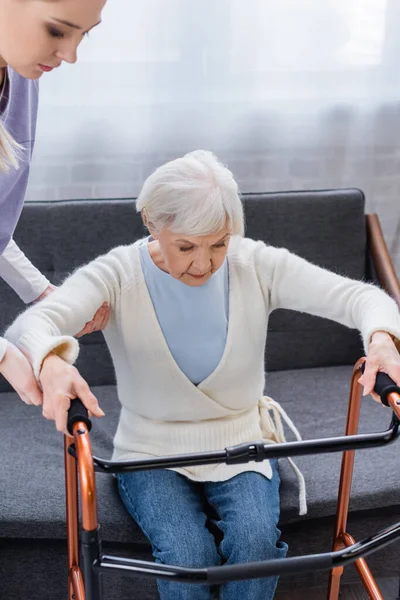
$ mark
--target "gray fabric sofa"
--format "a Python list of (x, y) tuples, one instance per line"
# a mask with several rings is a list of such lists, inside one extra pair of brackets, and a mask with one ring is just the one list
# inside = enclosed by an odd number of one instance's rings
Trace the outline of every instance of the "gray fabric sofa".
[[(23, 405), (4, 380), (0, 380), (0, 598), (43, 600), (67, 598), (65, 503), (64, 496), (63, 440), (53, 424), (42, 418), (40, 409)], [(363, 353), (358, 333), (329, 321), (290, 311), (277, 311), (271, 315), (266, 353), (266, 393), (279, 401), (298, 427), (304, 439), (341, 435), (344, 431), (352, 365)], [(324, 191), (244, 195), (248, 236), (276, 246), (283, 246), (320, 265), (357, 279), (371, 279), (373, 275), (368, 255), (363, 194), (357, 190)], [(59, 284), (73, 269), (118, 245), (131, 243), (145, 234), (132, 200), (104, 200), (96, 201), (26, 203), (14, 238), (30, 258), (55, 284)], [(297, 458), (297, 462), (307, 482), (308, 515), (298, 517), (298, 490), (295, 476), (285, 461), (281, 461), (281, 527), (291, 555), (331, 550), (341, 455), (333, 454)], [(348, 530), (358, 539), (400, 519), (398, 444), (386, 448), (359, 452), (356, 459)], [(91, 436), (95, 454), (109, 458), (119, 412), (112, 365), (102, 334), (97, 332), (82, 339), (78, 367), (91, 386), (106, 414), (106, 418), (95, 422)], [(99, 473), (97, 480), (99, 513), (104, 549), (122, 555), (150, 558), (148, 543), (119, 500), (113, 478)], [(154, 581), (110, 576), (104, 579), (104, 600), (150, 599), (158, 597)], [(375, 576), (396, 576), (400, 574), (399, 555), (400, 543), (395, 543), (368, 558), (368, 562)], [(360, 432), (385, 430), (390, 420), (390, 412), (366, 397), (361, 410)], [(12, 290), (0, 281), (0, 332), (4, 330), (24, 307)], [(295, 576), (297, 586), (315, 585), (327, 581), (327, 572)], [(354, 568), (346, 569), (344, 579), (348, 581), (356, 577)], [(282, 590), (295, 579), (282, 578), (279, 585)]]

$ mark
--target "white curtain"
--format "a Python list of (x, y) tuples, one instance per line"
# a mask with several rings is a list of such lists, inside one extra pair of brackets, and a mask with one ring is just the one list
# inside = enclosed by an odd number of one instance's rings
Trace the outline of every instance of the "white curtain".
[(109, 0), (103, 15), (103, 23), (82, 43), (78, 63), (42, 77), (40, 118), (28, 199), (131, 197), (137, 194), (146, 176), (160, 163), (197, 148), (212, 149), (233, 171), (243, 191), (260, 191), (355, 186), (365, 190), (369, 210), (378, 211), (393, 256), (400, 268), (400, 4), (399, 0)]

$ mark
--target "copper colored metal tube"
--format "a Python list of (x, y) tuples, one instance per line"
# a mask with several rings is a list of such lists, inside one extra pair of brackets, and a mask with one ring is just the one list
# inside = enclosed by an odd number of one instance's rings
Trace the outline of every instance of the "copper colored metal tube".
[[(359, 575), (362, 582), (369, 596), (370, 600), (385, 600), (379, 589), (375, 580), (364, 558), (360, 558), (354, 563)], [(341, 537), (344, 543), (347, 547), (355, 544), (355, 539), (351, 535), (347, 533), (343, 533)]]
[[(339, 488), (333, 549), (338, 550), (344, 547), (345, 544), (342, 536), (346, 531), (350, 497), (355, 452), (355, 450), (343, 452)], [(361, 366), (365, 361), (365, 357), (358, 361), (354, 367), (352, 376), (348, 409), (346, 428), (345, 435), (352, 435), (357, 433), (361, 401), (361, 385), (357, 384), (361, 374)], [(340, 580), (343, 573), (343, 567), (339, 567), (331, 570), (328, 585), (328, 600), (338, 600), (340, 588)]]
[[(339, 489), (334, 542), (333, 549), (337, 550), (355, 543), (354, 538), (346, 532), (348, 514), (354, 463), (355, 450), (343, 452)], [(346, 435), (352, 435), (357, 434), (361, 402), (361, 386), (357, 383), (361, 373), (361, 367), (366, 358), (362, 358), (356, 364), (353, 371), (346, 428)], [(384, 600), (384, 599), (364, 558), (354, 561), (361, 580), (371, 600)], [(341, 575), (343, 574), (343, 568), (334, 568), (330, 573), (328, 588), (328, 600), (337, 600), (339, 596)], [(394, 392), (388, 395), (388, 402), (396, 416), (400, 419), (400, 395)]]
[[(328, 589), (328, 593), (327, 600), (336, 600), (339, 598), (341, 577), (345, 568), (341, 566), (335, 568), (330, 571), (329, 578)], [(345, 546), (341, 539), (336, 539), (333, 545), (333, 551), (342, 550)]]
[(390, 407), (393, 411), (398, 419), (400, 420), (400, 394), (396, 393), (397, 392), (393, 392), (389, 394), (388, 395), (387, 399)]
[(340, 585), (341, 577), (343, 573), (343, 567), (337, 567), (330, 571), (328, 587), (328, 591), (327, 600), (338, 600), (340, 591)]
[(85, 531), (92, 531), (98, 528), (98, 524), (96, 493), (96, 488), (95, 475), (92, 454), (92, 450), (89, 433), (86, 425), (82, 422), (77, 422), (73, 427), (73, 431), (75, 440), (81, 493), (82, 513), (82, 526)]
[(73, 591), (74, 596), (74, 600), (85, 600), (85, 591), (83, 578), (81, 570), (79, 567), (73, 567), (70, 574)]
[[(72, 570), (79, 567), (79, 534), (78, 511), (77, 473), (75, 459), (68, 453), (68, 449), (74, 440), (64, 435), (64, 451), (65, 473), (66, 497), (67, 544), (68, 552), (68, 576), (69, 600), (73, 599), (75, 591), (73, 585)], [(77, 599), (75, 594), (75, 600)]]
[[(338, 498), (337, 517), (335, 531), (335, 541), (346, 531), (353, 470), (354, 462), (355, 450), (343, 452)], [(358, 384), (358, 380), (361, 376), (361, 367), (365, 360), (364, 358), (358, 361), (354, 367), (352, 377), (347, 420), (345, 435), (352, 435), (357, 433), (361, 402), (361, 385)]]

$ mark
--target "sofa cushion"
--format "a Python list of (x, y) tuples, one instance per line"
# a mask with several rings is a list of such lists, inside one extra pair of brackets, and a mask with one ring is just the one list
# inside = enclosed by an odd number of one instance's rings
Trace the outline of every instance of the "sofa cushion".
[[(260, 239), (271, 245), (285, 248), (318, 265), (355, 279), (366, 278), (366, 255), (365, 198), (360, 190), (324, 190), (309, 192), (286, 192), (267, 194), (244, 194), (247, 235), (252, 238)], [(355, 332), (333, 322), (293, 311), (277, 310), (271, 316), (268, 332), (268, 342), (266, 350), (266, 367), (268, 371), (335, 365), (353, 364), (362, 353), (359, 337)]]
[[(0, 452), (2, 459), (0, 466), (0, 536), (15, 538), (65, 538), (65, 521), (63, 443), (61, 434), (57, 433), (53, 423), (42, 418), (40, 409), (25, 405), (12, 393), (0, 395)], [(351, 367), (331, 367), (325, 368), (269, 373), (265, 392), (279, 401), (298, 427), (304, 439), (340, 435), (344, 432)], [(298, 488), (296, 478), (285, 460), (281, 460), (281, 521), (284, 525), (333, 515), (335, 511), (340, 465), (340, 453), (296, 458), (296, 462), (303, 473), (307, 482), (308, 516), (298, 517)], [(356, 457), (351, 506), (352, 511), (391, 507), (399, 502), (398, 479), (398, 444), (394, 444), (384, 448), (360, 451)], [(119, 501), (114, 477), (98, 473), (97, 482), (99, 505), (99, 518), (104, 539), (110, 542), (127, 542), (144, 541), (143, 536)], [(106, 414), (103, 419), (95, 420), (91, 436), (94, 454), (103, 457), (110, 457), (112, 450), (112, 440), (119, 414), (119, 406), (114, 385), (92, 388)], [(391, 412), (367, 397), (362, 406), (360, 431), (369, 432), (387, 429)]]

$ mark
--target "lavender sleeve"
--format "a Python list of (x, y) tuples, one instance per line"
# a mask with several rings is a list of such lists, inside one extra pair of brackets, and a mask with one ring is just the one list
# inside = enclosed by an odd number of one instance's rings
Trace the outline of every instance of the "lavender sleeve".
[(30, 303), (36, 300), (46, 289), (50, 284), (49, 280), (31, 263), (12, 238), (0, 257), (0, 277), (17, 293), (24, 303)]
[(29, 174), (29, 170), (35, 138), (38, 106), (38, 82), (24, 78), (8, 67), (6, 85), (0, 101), (0, 118), (6, 129), (22, 147), (19, 158), (19, 169), (10, 169), (9, 173), (0, 173), (0, 256), (4, 251), (12, 237), (21, 213), (27, 186)]

